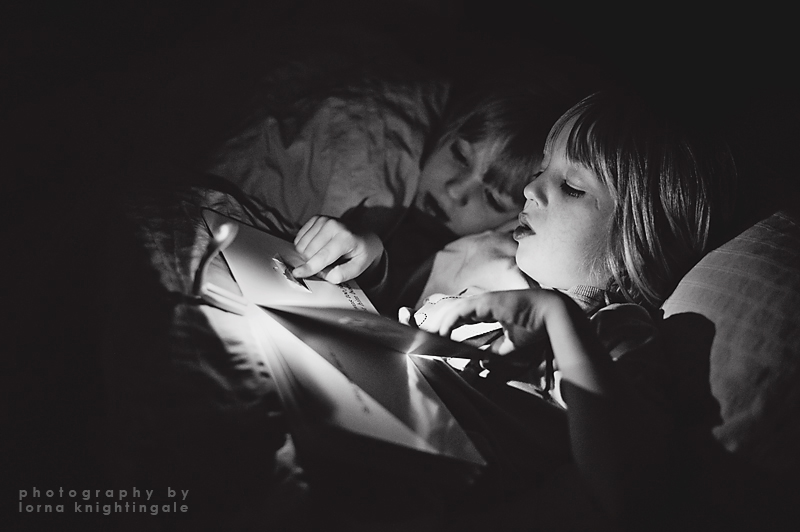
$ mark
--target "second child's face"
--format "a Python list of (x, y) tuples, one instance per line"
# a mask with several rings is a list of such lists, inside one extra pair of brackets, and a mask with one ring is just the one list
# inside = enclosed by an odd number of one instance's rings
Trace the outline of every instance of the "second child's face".
[(573, 123), (568, 123), (554, 143), (551, 153), (545, 154), (541, 174), (525, 187), (526, 204), (519, 216), (520, 226), (513, 232), (518, 244), (516, 262), (520, 269), (544, 287), (566, 290), (578, 285), (589, 285), (604, 288), (609, 274), (604, 271), (602, 259), (608, 248), (609, 231), (615, 204), (607, 188), (590, 169), (566, 159), (566, 140)]
[(472, 143), (460, 138), (456, 138), (443, 144), (429, 156), (422, 170), (419, 189), (414, 201), (416, 208), (440, 221), (454, 233), (459, 236), (477, 233), (497, 227), (515, 218), (520, 208), (519, 200), (504, 192), (487, 178), (487, 170), (494, 157), (495, 145), (489, 141)]

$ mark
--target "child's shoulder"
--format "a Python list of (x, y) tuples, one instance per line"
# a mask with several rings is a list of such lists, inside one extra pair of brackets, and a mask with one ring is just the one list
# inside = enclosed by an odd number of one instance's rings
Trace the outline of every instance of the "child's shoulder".
[(658, 336), (658, 328), (651, 314), (642, 306), (632, 303), (611, 303), (598, 310), (590, 319), (601, 343), (615, 360), (634, 351), (640, 351), (643, 346), (655, 343)]

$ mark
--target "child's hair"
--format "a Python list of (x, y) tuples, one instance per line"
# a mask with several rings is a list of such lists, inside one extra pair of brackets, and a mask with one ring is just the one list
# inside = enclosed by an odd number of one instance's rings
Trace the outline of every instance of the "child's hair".
[(458, 138), (474, 143), (488, 141), (497, 143), (497, 151), (486, 174), (486, 179), (514, 198), (518, 198), (521, 205), (524, 201), (523, 189), (536, 173), (543, 158), (543, 149), (548, 132), (558, 118), (577, 98), (571, 100), (543, 83), (537, 84), (528, 83), (507, 86), (477, 89), (465, 96), (455, 98), (455, 102), (448, 110), (441, 128), (433, 143), (428, 146), (427, 154)]
[(560, 132), (573, 120), (566, 146), (566, 158), (590, 168), (608, 188), (615, 201), (615, 207), (604, 266), (611, 275), (609, 291), (627, 300), (656, 309), (670, 293), (681, 278), (716, 242), (717, 234), (730, 214), (736, 173), (732, 155), (727, 146), (699, 127), (690, 128), (665, 108), (647, 105), (644, 98), (625, 90), (613, 89), (591, 95), (568, 110), (554, 125), (547, 138), (545, 152), (549, 151)]

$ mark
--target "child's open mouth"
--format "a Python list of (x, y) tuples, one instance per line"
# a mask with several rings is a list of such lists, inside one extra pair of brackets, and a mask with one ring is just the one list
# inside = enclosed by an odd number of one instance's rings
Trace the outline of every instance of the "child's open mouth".
[(519, 241), (524, 238), (535, 234), (535, 232), (529, 227), (527, 218), (524, 213), (520, 213), (518, 218), (520, 225), (516, 227), (513, 233), (513, 237), (515, 241)]
[(431, 193), (427, 193), (424, 198), (423, 205), (423, 211), (444, 223), (449, 222), (449, 217), (439, 204)]

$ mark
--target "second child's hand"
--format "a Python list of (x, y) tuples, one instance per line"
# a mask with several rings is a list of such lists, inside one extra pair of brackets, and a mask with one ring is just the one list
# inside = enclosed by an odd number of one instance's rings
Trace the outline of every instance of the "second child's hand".
[(449, 337), (453, 331), (463, 325), (499, 322), (506, 331), (506, 341), (503, 346), (498, 346), (497, 352), (504, 354), (514, 349), (532, 344), (544, 333), (544, 324), (541, 312), (549, 295), (540, 289), (496, 291), (466, 296), (448, 296), (442, 297), (432, 296), (418, 312), (425, 314), (420, 327), (430, 332)]
[(552, 290), (536, 289), (489, 292), (466, 298), (449, 298), (438, 303), (427, 311), (426, 319), (419, 324), (421, 329), (448, 337), (455, 328), (463, 324), (485, 322), (501, 322), (506, 333), (505, 342), (497, 350), (498, 354), (505, 354), (514, 349), (525, 350), (541, 339), (545, 334), (549, 339), (557, 364), (562, 373), (562, 378), (591, 392), (602, 394), (606, 388), (605, 377), (606, 369), (611, 360), (599, 345), (586, 317), (577, 305), (564, 295)]
[(301, 228), (294, 240), (294, 244), (298, 252), (309, 258), (306, 263), (294, 269), (292, 273), (295, 277), (304, 278), (316, 275), (332, 283), (338, 284), (357, 277), (380, 259), (384, 249), (380, 238), (373, 233), (355, 233), (339, 220), (325, 216), (314, 216)]

